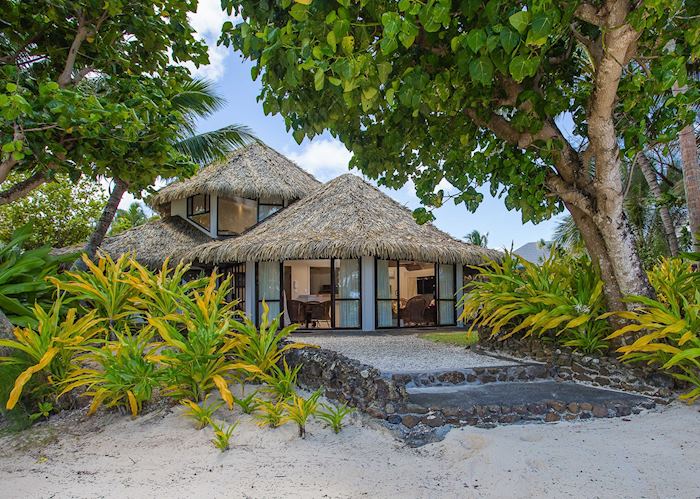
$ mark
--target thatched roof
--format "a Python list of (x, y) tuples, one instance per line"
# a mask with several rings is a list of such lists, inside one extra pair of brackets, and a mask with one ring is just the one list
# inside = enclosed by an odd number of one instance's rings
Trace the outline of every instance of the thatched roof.
[(292, 201), (303, 198), (321, 183), (310, 174), (276, 151), (261, 143), (256, 142), (234, 151), (224, 159), (215, 162), (203, 168), (191, 178), (173, 183), (163, 188), (151, 199), (150, 204), (155, 207), (197, 194), (214, 194), (224, 197), (241, 197), (253, 199), (270, 198)]
[[(105, 252), (115, 259), (125, 253), (130, 252), (134, 254), (137, 261), (146, 266), (153, 269), (161, 267), (166, 258), (170, 257), (174, 264), (180, 261), (184, 255), (195, 247), (213, 239), (180, 217), (176, 216), (170, 218), (151, 221), (113, 236), (106, 237), (99, 250)], [(82, 251), (82, 245), (54, 250), (53, 254), (62, 254)]]
[(457, 240), (430, 224), (420, 225), (413, 219), (412, 212), (354, 174), (345, 174), (329, 182), (309, 196), (282, 210), (240, 237), (205, 244), (193, 249), (185, 257), (205, 263), (256, 261), (274, 261), (317, 258), (358, 258), (362, 256), (375, 256), (381, 258), (448, 263), (479, 264), (488, 258), (500, 258), (500, 252), (471, 245)]

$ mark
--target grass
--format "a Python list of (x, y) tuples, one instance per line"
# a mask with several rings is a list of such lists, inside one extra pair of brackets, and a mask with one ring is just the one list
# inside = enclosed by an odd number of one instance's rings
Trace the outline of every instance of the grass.
[(474, 332), (468, 335), (466, 331), (453, 331), (449, 332), (440, 332), (425, 334), (420, 336), (421, 338), (438, 343), (442, 343), (465, 347), (472, 346), (478, 343), (478, 333)]

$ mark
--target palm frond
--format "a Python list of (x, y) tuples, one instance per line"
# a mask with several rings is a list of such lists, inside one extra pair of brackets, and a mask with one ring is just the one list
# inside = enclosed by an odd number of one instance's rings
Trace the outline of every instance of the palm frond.
[(225, 104), (225, 99), (215, 92), (213, 82), (205, 79), (193, 79), (185, 84), (183, 90), (172, 99), (172, 103), (184, 114), (192, 116), (206, 117), (223, 108)]
[(201, 164), (205, 164), (210, 162), (223, 156), (232, 150), (257, 140), (253, 133), (248, 127), (241, 125), (234, 124), (216, 130), (199, 134), (187, 136), (175, 144), (175, 148), (180, 152), (188, 156), (194, 161)]

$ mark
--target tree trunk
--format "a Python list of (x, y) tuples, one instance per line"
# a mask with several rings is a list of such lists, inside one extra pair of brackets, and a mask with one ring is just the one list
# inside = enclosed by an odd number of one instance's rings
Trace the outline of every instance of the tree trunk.
[[(84, 249), (84, 253), (92, 260), (95, 256), (98, 249), (103, 242), (108, 229), (114, 219), (118, 206), (123, 196), (128, 188), (127, 182), (118, 178), (114, 179), (115, 184), (107, 203), (104, 208), (99, 220)], [(84, 264), (80, 258), (73, 265), (74, 268), (84, 269)]]
[[(12, 324), (0, 308), (0, 339), (14, 339), (13, 330), (14, 328)], [(5, 356), (9, 354), (9, 349), (4, 347), (0, 347), (0, 356)]]
[[(683, 174), (683, 178), (690, 229), (692, 237), (694, 252), (700, 252), (700, 164), (698, 158), (698, 152), (694, 130), (692, 125), (688, 125), (682, 129), (679, 135), (679, 143), (681, 155)], [(685, 88), (681, 88), (676, 84), (674, 84), (673, 91), (674, 95), (685, 92)]]
[(637, 157), (637, 161), (653, 196), (657, 210), (661, 219), (667, 243), (669, 247), (670, 253), (673, 257), (677, 256), (679, 252), (679, 246), (674, 225), (668, 207), (661, 203), (662, 192), (657, 179), (657, 173), (644, 153), (639, 153)]

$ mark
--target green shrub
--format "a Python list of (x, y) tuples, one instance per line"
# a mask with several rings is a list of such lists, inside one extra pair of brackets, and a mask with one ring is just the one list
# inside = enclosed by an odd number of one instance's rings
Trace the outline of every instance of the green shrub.
[(471, 323), (470, 332), (479, 327), (489, 328), (492, 336), (504, 339), (520, 333), (525, 337), (532, 335), (572, 347), (586, 353), (598, 353), (607, 350), (608, 344), (605, 339), (609, 332), (608, 323), (600, 318), (606, 311), (603, 293), (603, 283), (598, 272), (587, 257), (562, 256), (555, 248), (549, 258), (539, 266), (520, 259), (511, 253), (506, 253), (502, 262), (491, 261), (478, 278), (472, 281), (460, 303), (465, 307), (459, 319)]
[(230, 325), (238, 333), (241, 340), (234, 348), (235, 355), (243, 362), (256, 367), (259, 372), (256, 377), (264, 381), (265, 375), (271, 375), (285, 352), (291, 349), (308, 347), (309, 345), (298, 343), (288, 343), (283, 346), (283, 340), (299, 327), (298, 323), (280, 329), (281, 314), (269, 321), (269, 306), (263, 301), (262, 305), (263, 309), (259, 329), (249, 318), (242, 316), (243, 322), (234, 322)]
[(14, 332), (16, 339), (0, 340), (0, 346), (11, 350), (8, 355), (0, 359), (0, 365), (9, 366), (10, 370), (20, 370), (13, 383), (4, 405), (10, 411), (15, 407), (23, 395), (28, 396), (36, 402), (54, 398), (73, 365), (76, 351), (87, 348), (93, 343), (96, 336), (103, 334), (102, 319), (98, 318), (95, 310), (81, 317), (77, 317), (77, 310), (72, 308), (63, 316), (63, 297), (59, 295), (49, 310), (45, 310), (39, 303), (34, 306), (34, 316), (37, 323), (36, 327), (17, 328)]
[(318, 399), (321, 395), (321, 391), (317, 389), (309, 398), (305, 398), (295, 393), (289, 400), (283, 403), (283, 407), (286, 413), (281, 422), (291, 421), (297, 424), (300, 438), (305, 438), (306, 434), (306, 424), (309, 418), (315, 415), (318, 404)]
[(632, 322), (609, 335), (610, 340), (621, 336), (632, 336), (632, 344), (619, 347), (618, 352), (622, 353), (621, 360), (631, 362), (644, 362), (659, 367), (678, 379), (689, 383), (695, 388), (680, 397), (692, 403), (700, 397), (700, 339), (697, 334), (700, 329), (700, 275), (692, 269), (690, 262), (679, 259), (662, 259), (649, 273), (649, 279), (655, 290), (658, 298), (654, 299), (638, 296), (627, 297), (629, 302), (641, 304), (636, 310), (616, 313), (619, 317)]
[(23, 246), (30, 237), (32, 229), (29, 224), (16, 230), (7, 244), (0, 244), (0, 309), (14, 326), (33, 326), (37, 324), (32, 308), (36, 302), (46, 308), (50, 307), (55, 290), (54, 286), (46, 281), (46, 277), (57, 277), (60, 264), (73, 260), (74, 254), (61, 257), (54, 257), (50, 255), (51, 249), (47, 246), (30, 250), (24, 250)]
[[(88, 414), (92, 414), (102, 405), (108, 407), (123, 406), (131, 412), (132, 416), (136, 416), (140, 413), (143, 403), (151, 399), (155, 389), (159, 387), (165, 373), (152, 356), (156, 346), (151, 342), (154, 332), (151, 327), (143, 328), (137, 335), (132, 335), (128, 329), (120, 333), (113, 330), (116, 340), (106, 341), (99, 347), (87, 346), (82, 349), (86, 352), (75, 358), (80, 367), (73, 369), (67, 379), (62, 394), (83, 386), (88, 388), (83, 395), (92, 399)], [(82, 367), (87, 365), (96, 367)]]

